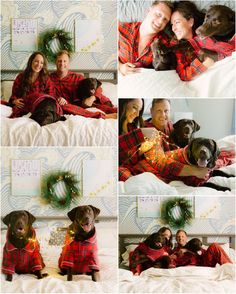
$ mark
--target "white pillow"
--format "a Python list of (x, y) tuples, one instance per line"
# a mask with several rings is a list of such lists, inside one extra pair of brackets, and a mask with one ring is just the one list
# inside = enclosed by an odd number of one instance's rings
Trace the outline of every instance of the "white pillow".
[(113, 104), (113, 105), (117, 106), (117, 85), (109, 82), (102, 82), (103, 95), (104, 95), (110, 99)]
[(111, 248), (117, 248), (118, 240), (117, 227), (117, 223), (115, 222), (101, 222), (95, 224), (97, 235), (97, 237), (98, 249)]
[(130, 252), (134, 251), (138, 245), (139, 244), (130, 244), (132, 245), (128, 245), (124, 248), (126, 248), (126, 251), (121, 255), (122, 257), (122, 264), (126, 266), (129, 266), (129, 256)]
[(129, 179), (124, 182), (124, 193), (122, 192), (123, 194), (128, 195), (177, 195), (177, 190), (156, 177), (155, 175), (149, 172), (144, 172), (142, 174), (130, 177)]
[(2, 104), (1, 105), (1, 117), (9, 117), (11, 115), (12, 111), (12, 107)]

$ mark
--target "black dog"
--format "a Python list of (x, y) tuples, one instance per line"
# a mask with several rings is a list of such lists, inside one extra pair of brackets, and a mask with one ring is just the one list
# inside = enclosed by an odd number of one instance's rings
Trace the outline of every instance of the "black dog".
[(61, 270), (61, 274), (67, 274), (67, 280), (72, 281), (73, 274), (81, 274), (85, 273), (92, 276), (92, 281), (99, 281), (100, 278), (97, 257), (97, 252), (96, 233), (94, 225), (95, 219), (99, 215), (100, 211), (99, 209), (91, 205), (86, 205), (84, 206), (79, 206), (73, 209), (67, 214), (72, 223), (69, 227), (67, 233), (65, 245), (59, 260), (59, 266)]
[(82, 80), (79, 83), (77, 91), (77, 95), (78, 99), (83, 101), (84, 100), (94, 95), (98, 87), (102, 85), (102, 83), (98, 80), (95, 78), (86, 78)]
[(50, 98), (45, 98), (47, 99), (42, 100), (34, 109), (30, 118), (34, 120), (41, 126), (43, 126), (49, 124), (54, 123), (58, 121), (64, 121), (67, 119), (66, 118), (58, 113), (58, 109), (57, 103), (59, 103), (55, 100)]
[(3, 222), (8, 226), (7, 239), (4, 249), (3, 253), (2, 270), (6, 275), (6, 280), (11, 282), (14, 272), (19, 274), (26, 273), (32, 273), (36, 275), (39, 280), (48, 275), (41, 273), (41, 269), (45, 266), (43, 260), (39, 251), (39, 244), (36, 238), (34, 229), (32, 228), (32, 224), (36, 219), (32, 214), (24, 210), (19, 211), (14, 211), (7, 215), (3, 218)]
[(223, 5), (212, 5), (207, 11), (205, 15), (204, 23), (201, 26), (197, 28), (196, 32), (199, 36), (203, 38), (206, 37), (213, 37), (218, 41), (222, 41), (226, 42), (232, 38), (234, 36), (235, 32), (235, 12), (228, 7)]
[(151, 267), (166, 268), (168, 268), (170, 260), (169, 261), (168, 255), (164, 250), (163, 248), (166, 244), (166, 238), (160, 234), (158, 233), (153, 233), (144, 241), (139, 244), (138, 246), (130, 255), (129, 262), (130, 260), (130, 270), (134, 273), (132, 274), (137, 274), (139, 275), (142, 271)]
[(176, 122), (173, 126), (174, 130), (171, 132), (170, 137), (170, 142), (172, 142), (178, 146), (182, 148), (189, 144), (192, 139), (193, 139), (194, 135), (194, 133), (200, 130), (200, 128), (199, 124), (194, 121), (196, 120), (186, 119), (180, 119), (180, 120)]
[[(215, 141), (211, 139), (201, 138), (196, 138), (191, 141), (188, 147), (187, 152), (187, 156), (189, 163), (201, 167), (209, 167), (207, 168), (212, 169), (215, 167), (216, 161), (220, 153), (220, 151)], [(221, 191), (231, 190), (229, 188), (220, 186), (212, 183), (203, 183), (202, 186), (204, 186), (212, 188)], [(210, 172), (210, 177), (218, 176), (227, 177), (234, 177), (234, 175), (229, 175), (222, 171), (218, 170), (214, 170)]]

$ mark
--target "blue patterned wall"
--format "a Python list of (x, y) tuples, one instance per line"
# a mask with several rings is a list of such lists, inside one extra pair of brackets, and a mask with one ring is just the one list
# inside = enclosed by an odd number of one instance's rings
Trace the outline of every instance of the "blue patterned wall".
[[(234, 197), (219, 197), (218, 200), (220, 205), (219, 214), (217, 218), (212, 218), (206, 219), (194, 218), (191, 225), (187, 225), (184, 229), (190, 234), (219, 234), (227, 233), (231, 234), (235, 232), (235, 201)], [(160, 223), (160, 219), (152, 218), (147, 217), (143, 218), (138, 217), (137, 212), (137, 197), (119, 197), (119, 234), (149, 234), (157, 231), (157, 230), (164, 225)], [(204, 202), (206, 198), (210, 198), (214, 201), (214, 196), (208, 197), (199, 197), (200, 201)]]
[[(117, 197), (116, 184), (117, 180), (116, 175), (117, 168), (116, 157), (116, 150), (113, 148), (96, 148), (88, 147), (84, 148), (74, 147), (61, 148), (57, 147), (53, 148), (29, 148), (18, 148), (10, 147), (8, 148), (2, 148), (2, 153), (1, 184), (1, 214), (3, 216), (13, 210), (19, 210), (24, 209), (28, 210), (36, 216), (66, 216), (66, 212), (77, 205), (91, 204), (97, 207), (101, 210), (100, 216), (117, 216)], [(70, 208), (60, 210), (52, 208), (49, 204), (44, 204), (40, 196), (13, 196), (11, 193), (11, 159), (23, 159), (30, 160), (35, 159), (40, 160), (41, 166), (41, 177), (43, 177), (52, 171), (69, 171), (77, 176), (77, 178), (80, 182), (78, 187), (82, 188), (82, 164), (83, 160), (91, 160), (95, 159), (104, 160), (111, 160), (113, 163), (113, 175), (110, 176), (114, 178), (113, 192), (110, 197), (80, 197)]]
[[(1, 51), (2, 57), (2, 69), (23, 69), (26, 65), (28, 58), (31, 53), (27, 52), (15, 52), (11, 51), (11, 18), (38, 18), (38, 33), (51, 28), (62, 28), (70, 32), (74, 35), (74, 23), (76, 19), (92, 19), (98, 16), (101, 20), (102, 33), (104, 41), (102, 45), (102, 51), (98, 53), (75, 53), (72, 55), (71, 66), (72, 69), (116, 69), (117, 55), (117, 4), (115, 0), (109, 1), (95, 1), (1, 1), (1, 27), (2, 37), (1, 35), (2, 45)], [(48, 67), (54, 68), (54, 64)]]

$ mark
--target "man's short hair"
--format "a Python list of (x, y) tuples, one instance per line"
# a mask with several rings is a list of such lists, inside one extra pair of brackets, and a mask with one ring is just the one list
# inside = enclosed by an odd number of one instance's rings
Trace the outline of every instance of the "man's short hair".
[(56, 55), (56, 59), (61, 56), (65, 54), (66, 55), (69, 57), (70, 60), (70, 53), (66, 50), (63, 50), (59, 51)]
[(186, 237), (187, 235), (187, 234), (185, 230), (181, 229), (179, 229), (176, 233), (176, 237), (177, 235), (177, 234), (181, 232), (185, 233)]
[(171, 9), (172, 12), (174, 8), (174, 6), (173, 2), (169, 1), (165, 1), (157, 0), (153, 2), (151, 6), (152, 7), (161, 3), (165, 4), (167, 6)]
[(169, 104), (171, 104), (170, 100), (165, 98), (156, 98), (152, 100), (152, 104), (151, 108), (153, 108), (157, 102), (158, 103), (165, 101), (169, 102)]

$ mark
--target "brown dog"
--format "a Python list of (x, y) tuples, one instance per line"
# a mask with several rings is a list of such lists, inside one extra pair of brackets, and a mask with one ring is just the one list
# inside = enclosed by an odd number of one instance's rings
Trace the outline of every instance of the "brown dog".
[(67, 274), (67, 280), (72, 281), (73, 274), (84, 274), (91, 275), (93, 281), (99, 281), (100, 278), (99, 273), (99, 264), (97, 254), (97, 250), (96, 231), (94, 226), (95, 218), (99, 215), (100, 211), (99, 209), (91, 205), (87, 205), (83, 206), (79, 206), (73, 209), (67, 214), (72, 223), (68, 228), (64, 246), (59, 260), (59, 267), (62, 274)]
[(32, 224), (35, 220), (35, 218), (32, 214), (24, 210), (19, 211), (14, 211), (7, 215), (3, 218), (3, 222), (8, 226), (7, 239), (3, 252), (2, 271), (6, 276), (6, 281), (12, 281), (12, 277), (15, 272), (19, 274), (28, 273), (32, 273), (36, 275), (39, 280), (48, 275), (41, 273), (41, 269), (45, 266), (41, 255), (39, 250), (40, 250), (39, 244), (36, 238), (35, 230), (33, 229)]
[(174, 130), (172, 132), (170, 136), (170, 141), (182, 148), (189, 144), (192, 139), (193, 139), (194, 135), (194, 133), (200, 130), (200, 126), (199, 125), (195, 120), (187, 119), (182, 119), (178, 121), (173, 125)]

